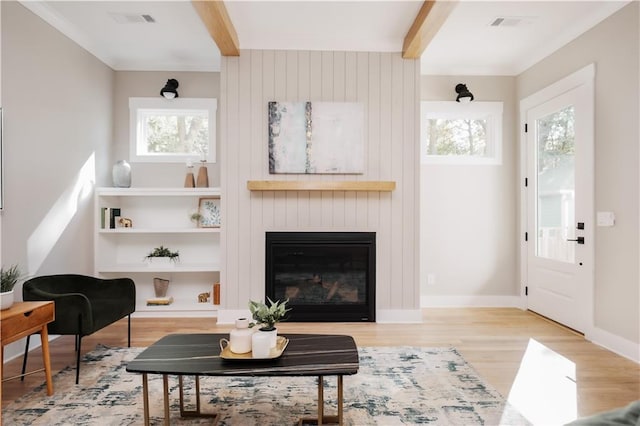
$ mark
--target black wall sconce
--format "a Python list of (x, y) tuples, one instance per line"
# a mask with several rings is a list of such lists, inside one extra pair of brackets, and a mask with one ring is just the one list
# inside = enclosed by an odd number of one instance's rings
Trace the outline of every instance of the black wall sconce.
[(460, 83), (455, 86), (455, 90), (458, 94), (456, 98), (457, 103), (458, 102), (466, 102), (464, 103), (470, 102), (474, 100), (474, 95), (470, 92), (465, 84)]
[(179, 95), (177, 89), (179, 86), (179, 82), (175, 79), (169, 79), (166, 84), (161, 90), (160, 92), (161, 96), (162, 96), (167, 99), (173, 99), (179, 97)]

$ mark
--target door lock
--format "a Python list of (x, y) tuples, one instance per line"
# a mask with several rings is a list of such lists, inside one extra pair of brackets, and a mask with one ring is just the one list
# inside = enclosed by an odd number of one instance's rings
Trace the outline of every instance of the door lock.
[(578, 237), (575, 239), (569, 239), (566, 241), (570, 241), (577, 242), (577, 244), (584, 244), (585, 242), (585, 238), (583, 237)]

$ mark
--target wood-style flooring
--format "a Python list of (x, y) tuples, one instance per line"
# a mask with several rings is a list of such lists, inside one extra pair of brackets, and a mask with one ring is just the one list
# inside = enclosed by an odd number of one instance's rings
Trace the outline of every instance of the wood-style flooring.
[[(281, 333), (319, 333), (352, 335), (359, 346), (396, 346), (455, 347), (485, 381), (494, 387), (535, 424), (561, 424), (572, 419), (624, 406), (640, 397), (640, 365), (587, 341), (580, 335), (530, 312), (505, 308), (432, 308), (423, 310), (423, 324), (339, 323), (279, 323)], [(171, 318), (132, 318), (132, 346), (146, 347), (166, 334), (196, 332), (228, 332), (233, 326), (216, 325), (215, 319)], [(109, 346), (126, 346), (126, 318), (83, 340), (82, 353), (90, 351), (99, 343)], [(75, 364), (73, 337), (64, 336), (50, 342), (51, 361), (54, 374), (66, 366)], [(2, 405), (6, 404), (29, 392), (33, 387), (44, 382), (44, 372), (26, 377), (23, 382), (18, 379), (4, 382), (2, 386)], [(20, 373), (21, 357), (7, 362), (3, 369), (3, 377), (10, 377)], [(37, 349), (30, 353), (28, 369), (41, 368), (41, 351)]]

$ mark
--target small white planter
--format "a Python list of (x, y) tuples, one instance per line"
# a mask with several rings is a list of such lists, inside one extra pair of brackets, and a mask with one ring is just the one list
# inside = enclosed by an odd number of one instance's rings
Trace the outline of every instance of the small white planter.
[(175, 266), (176, 262), (171, 259), (172, 258), (166, 257), (150, 257), (152, 258), (148, 258), (148, 264), (150, 267), (163, 268), (172, 268)]
[(14, 301), (14, 290), (12, 290), (8, 292), (4, 292), (0, 293), (0, 310), (3, 310), (8, 309), (13, 305)]

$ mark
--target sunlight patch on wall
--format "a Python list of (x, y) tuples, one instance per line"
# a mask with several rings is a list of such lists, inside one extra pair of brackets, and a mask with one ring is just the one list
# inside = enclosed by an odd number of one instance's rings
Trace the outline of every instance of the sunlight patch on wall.
[(29, 276), (35, 275), (49, 254), (72, 219), (77, 213), (79, 204), (90, 196), (95, 183), (95, 154), (92, 153), (77, 174), (74, 181), (61, 195), (56, 201), (43, 219), (27, 240), (27, 267)]

